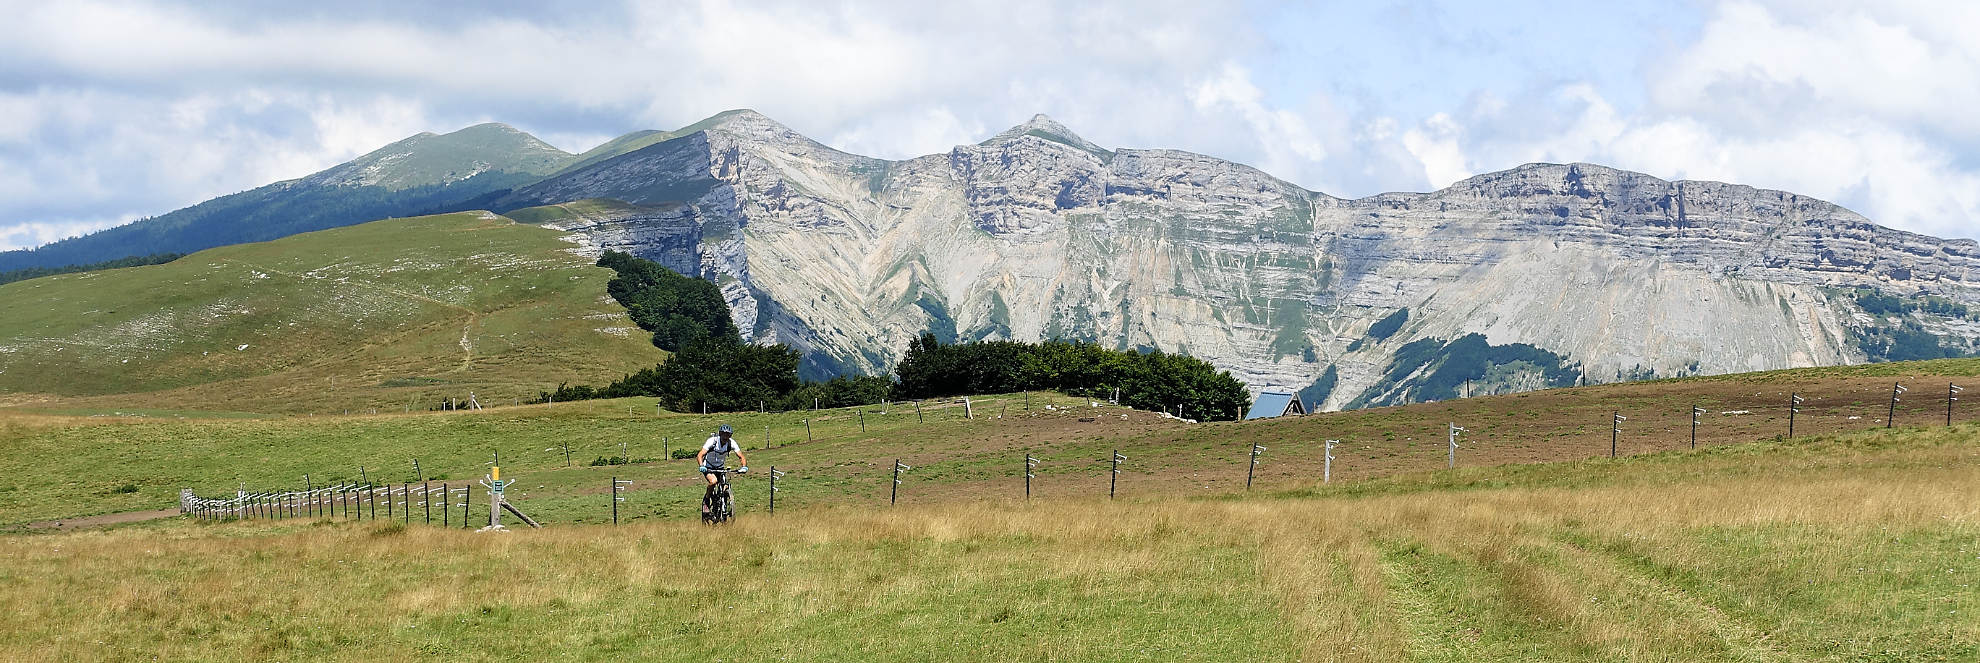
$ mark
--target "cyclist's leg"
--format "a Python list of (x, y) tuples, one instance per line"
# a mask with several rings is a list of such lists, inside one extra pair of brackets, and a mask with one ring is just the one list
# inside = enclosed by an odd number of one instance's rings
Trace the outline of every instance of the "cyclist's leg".
[(707, 483), (702, 504), (702, 511), (705, 517), (711, 512), (712, 505), (715, 500), (719, 478), (719, 475), (712, 473), (705, 473), (704, 477)]

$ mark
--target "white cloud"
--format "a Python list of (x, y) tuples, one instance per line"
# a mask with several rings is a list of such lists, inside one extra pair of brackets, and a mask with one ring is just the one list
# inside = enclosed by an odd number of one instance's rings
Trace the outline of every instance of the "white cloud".
[(1122, 2), (1073, 7), (1045, 1), (871, 5), (800, 2), (735, 3), (704, 0), (686, 4), (629, 3), (620, 11), (526, 20), (487, 13), (449, 22), (390, 21), (323, 11), (233, 18), (218, 8), (161, 3), (35, 3), (8, 7), (10, 20), (0, 25), (0, 81), (28, 81), (0, 88), (0, 195), (0, 224), (113, 216), (131, 208), (160, 213), (210, 197), (312, 172), (419, 131), (445, 131), (486, 119), (509, 122), (567, 149), (582, 150), (626, 130), (677, 127), (729, 108), (752, 107), (843, 148), (896, 158), (943, 151), (958, 143), (975, 141), (1035, 112), (1050, 112), (1101, 140), (1173, 147), (1174, 121), (1117, 122), (1123, 108), (1186, 109), (1185, 85), (1216, 65), (1199, 55), (1250, 49), (1241, 17), (1219, 8), (1190, 2)]
[(1710, 118), (1725, 125), (1759, 132), (1810, 117), (1852, 116), (1876, 122), (1911, 125), (1970, 145), (1980, 144), (1980, 68), (1980, 43), (1971, 37), (1980, 27), (1980, 14), (1973, 4), (1933, 6), (1932, 11), (1908, 11), (1901, 3), (1878, 9), (1875, 4), (1810, 8), (1805, 4), (1775, 8), (1735, 1), (1721, 6), (1698, 39), (1653, 73), (1650, 83), (1655, 101), (1667, 110)]
[(1966, 8), (1948, 12), (1914, 11), (1917, 6), (1868, 7), (1795, 3), (1775, 7), (1736, 1), (1718, 7), (1695, 40), (1658, 55), (1647, 81), (1649, 104), (1625, 112), (1588, 83), (1564, 82), (1539, 95), (1510, 101), (1486, 94), (1453, 114), (1435, 114), (1406, 131), (1402, 141), (1440, 187), (1471, 171), (1500, 169), (1527, 162), (1596, 162), (1668, 178), (1716, 180), (1791, 191), (1843, 204), (1884, 225), (1938, 236), (1980, 237), (1980, 160), (1973, 155), (1980, 142), (1980, 49), (1967, 35), (1980, 31), (1980, 14)]
[(965, 122), (947, 107), (934, 107), (883, 113), (865, 119), (823, 141), (852, 153), (891, 159), (911, 158), (932, 152), (927, 147), (937, 145), (959, 145), (977, 142), (1001, 129), (990, 129), (980, 122)]
[[(1184, 148), (1250, 164), (1302, 185), (1344, 197), (1445, 186), (1463, 177), (1534, 161), (1594, 161), (1671, 177), (1716, 179), (1791, 190), (1844, 203), (1887, 225), (1939, 234), (1980, 237), (1980, 39), (1980, 3), (1729, 2), (1708, 7), (1696, 34), (1674, 35), (1636, 61), (1604, 66), (1643, 94), (1616, 94), (1617, 83), (1533, 74), (1524, 89), (1502, 89), (1445, 77), (1447, 105), (1405, 114), (1365, 91), (1386, 66), (1436, 69), (1438, 63), (1370, 63), (1371, 71), (1336, 71), (1339, 63), (1286, 60), (1258, 22), (1270, 13), (1185, 1), (1061, 3), (1038, 0), (943, 3), (696, 0), (682, 3), (543, 9), (537, 18), (480, 9), (439, 22), (325, 11), (233, 17), (216, 7), (155, 2), (19, 3), (0, 27), (0, 246), (16, 246), (132, 213), (159, 214), (198, 200), (316, 171), (419, 131), (445, 131), (488, 119), (510, 122), (567, 150), (581, 151), (625, 130), (677, 127), (725, 109), (750, 106), (840, 149), (893, 159), (939, 152), (1044, 112), (1104, 146)], [(1477, 36), (1484, 48), (1519, 48)], [(1419, 87), (1435, 76), (1402, 76)]]
[(415, 102), (385, 97), (365, 99), (337, 98), (319, 93), (252, 89), (226, 93), (197, 93), (162, 99), (144, 95), (93, 90), (42, 89), (23, 93), (0, 93), (0, 157), (0, 249), (23, 248), (102, 227), (111, 220), (158, 214), (201, 200), (307, 174), (429, 127), (432, 121)]
[(1249, 72), (1237, 64), (1227, 62), (1212, 76), (1198, 82), (1188, 95), (1197, 112), (1207, 115), (1234, 113), (1248, 126), (1265, 158), (1257, 165), (1270, 172), (1286, 173), (1300, 169), (1301, 162), (1319, 162), (1327, 159), (1328, 149), (1309, 127), (1304, 117), (1290, 110), (1269, 107), (1264, 101), (1264, 92), (1253, 83)]
[(1402, 140), (1409, 153), (1421, 162), (1426, 175), (1433, 186), (1442, 187), (1469, 177), (1475, 174), (1467, 164), (1460, 143), (1462, 129), (1448, 114), (1438, 113), (1424, 121), (1421, 127), (1408, 130), (1404, 134)]
[(32, 247), (127, 223), (136, 219), (138, 215), (96, 219), (61, 221), (39, 221), (0, 226), (0, 250), (7, 250)]

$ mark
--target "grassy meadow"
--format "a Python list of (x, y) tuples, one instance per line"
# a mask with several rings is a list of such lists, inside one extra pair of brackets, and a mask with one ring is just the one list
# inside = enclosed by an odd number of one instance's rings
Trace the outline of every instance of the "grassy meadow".
[[(1446, 468), (1446, 425), (1466, 426), (1456, 458), (1461, 468), (1604, 458), (1611, 452), (1611, 416), (1619, 411), (1630, 417), (1614, 440), (1617, 454), (1631, 456), (1690, 449), (1690, 407), (1704, 407), (1697, 442), (1703, 448), (1780, 438), (1785, 432), (1785, 396), (1798, 392), (1807, 398), (1797, 419), (1797, 438), (1883, 428), (1891, 382), (1901, 379), (1912, 388), (1898, 408), (1898, 427), (1916, 430), (1944, 424), (1944, 384), (1980, 375), (1980, 360), (1967, 359), (1607, 385), (1258, 421), (1193, 424), (1080, 398), (1040, 392), (975, 397), (969, 410), (957, 399), (898, 404), (806, 412), (693, 415), (657, 411), (650, 399), (624, 399), (491, 408), (485, 411), (337, 416), (267, 416), (163, 410), (0, 410), (0, 440), (12, 453), (0, 455), (0, 529), (40, 521), (174, 506), (181, 487), (211, 498), (229, 495), (239, 486), (257, 490), (301, 488), (306, 474), (317, 485), (365, 479), (396, 485), (425, 479), (455, 487), (481, 477), (498, 452), (508, 477), (520, 482), (510, 498), (543, 523), (570, 524), (608, 521), (612, 477), (632, 480), (621, 520), (693, 517), (701, 494), (689, 460), (664, 460), (669, 450), (695, 446), (723, 422), (733, 425), (755, 469), (788, 471), (779, 489), (782, 506), (887, 504), (894, 459), (912, 466), (899, 492), (904, 503), (963, 502), (1023, 496), (1022, 459), (1027, 452), (1040, 460), (1032, 494), (1042, 500), (1105, 496), (1112, 451), (1126, 455), (1117, 487), (1121, 496), (1221, 494), (1244, 491), (1251, 444), (1267, 446), (1252, 476), (1256, 491), (1281, 490), (1320, 480), (1324, 439), (1337, 439), (1332, 478), (1350, 483)], [(759, 474), (737, 479), (738, 507), (747, 514), (766, 507), (767, 487)], [(1955, 410), (1955, 421), (1980, 421), (1980, 402)], [(633, 464), (592, 467), (591, 461), (624, 453)]]
[(95, 410), (237, 410), (295, 414), (422, 410), (473, 391), (487, 403), (511, 403), (556, 388), (558, 381), (602, 383), (665, 358), (604, 291), (612, 273), (575, 254), (558, 233), (493, 215), (472, 212), (383, 221), (198, 252), (167, 264), (45, 277), (0, 285), (0, 404)]
[[(500, 407), (479, 411), (308, 416), (186, 409), (162, 403), (112, 409), (77, 401), (0, 409), (0, 649), (17, 660), (493, 660), (529, 656), (587, 660), (1471, 661), (1974, 660), (1980, 657), (1980, 409), (1962, 405), (1944, 427), (1944, 385), (1980, 376), (1980, 361), (1970, 359), (1606, 385), (1252, 422), (1199, 424), (1043, 392), (805, 412), (696, 415), (657, 411), (646, 398)], [(211, 522), (173, 518), (78, 529), (46, 522), (172, 508), (182, 487), (206, 496), (354, 480), (472, 484), (499, 451), (513, 500), (547, 527), (493, 535), (426, 525), (422, 508), (409, 520), (326, 518)], [(721, 422), (735, 426), (756, 470), (789, 470), (772, 516), (761, 473), (738, 481), (740, 521), (717, 529), (692, 521), (700, 489), (688, 460), (663, 460), (668, 449), (696, 444)], [(617, 527), (609, 526), (611, 478), (632, 479)], [(1788, 440), (1782, 401), (1793, 392), (1808, 398)], [(1323, 439), (1338, 439), (1332, 484), (1319, 481)], [(909, 463), (898, 506), (887, 504), (893, 460)], [(1468, 428), (1451, 471), (1444, 432), (1452, 421)], [(1893, 422), (1884, 421), (1892, 381), (1911, 387)], [(1040, 458), (1031, 501), (1023, 500), (1022, 457)], [(1111, 452), (1124, 453), (1118, 499), (1107, 499)], [(1609, 459), (1613, 412), (1630, 416)], [(1247, 491), (1250, 445), (1267, 445)], [(1692, 450), (1689, 410), (1707, 409)], [(588, 466), (624, 450), (632, 465)]]
[(899, 506), (810, 505), (713, 529), (678, 520), (486, 534), (417, 526), (315, 521), (216, 523), (171, 520), (107, 529), (0, 537), (0, 645), (16, 660), (494, 660), (539, 657), (585, 660), (1469, 661), (1974, 660), (1980, 652), (1980, 427), (1881, 431), (1594, 460), (1405, 474), (1359, 482), (1196, 497), (1149, 494), (1128, 498), (995, 499)]

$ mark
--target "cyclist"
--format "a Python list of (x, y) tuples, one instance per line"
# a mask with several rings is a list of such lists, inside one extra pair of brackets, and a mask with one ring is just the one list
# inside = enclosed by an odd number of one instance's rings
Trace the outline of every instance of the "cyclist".
[(717, 434), (708, 438), (704, 443), (697, 457), (699, 468), (707, 483), (702, 508), (704, 515), (708, 515), (718, 482), (719, 476), (715, 471), (725, 468), (727, 455), (733, 453), (737, 456), (739, 464), (738, 472), (747, 474), (747, 459), (740, 446), (733, 438), (733, 429), (726, 423), (719, 427)]

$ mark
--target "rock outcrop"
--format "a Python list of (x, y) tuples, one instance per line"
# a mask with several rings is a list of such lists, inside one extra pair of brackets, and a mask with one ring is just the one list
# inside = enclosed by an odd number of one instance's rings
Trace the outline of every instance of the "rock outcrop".
[[(1479, 333), (1493, 344), (1525, 343), (1566, 356), (1597, 380), (1861, 362), (1871, 358), (1857, 341), (1878, 325), (1910, 325), (1970, 351), (1980, 325), (1962, 315), (1871, 316), (1854, 302), (1855, 288), (1980, 305), (1980, 245), (1889, 230), (1841, 207), (1798, 195), (1711, 182), (1674, 182), (1589, 164), (1535, 164), (1472, 178), (1436, 192), (1341, 199), (1301, 189), (1250, 167), (1182, 151), (1101, 149), (1044, 116), (949, 153), (891, 162), (833, 151), (753, 112), (733, 110), (663, 142), (573, 168), (510, 194), (497, 209), (601, 198), (630, 202), (634, 209), (566, 225), (592, 250), (624, 249), (721, 284), (740, 325), (753, 340), (788, 343), (805, 352), (810, 373), (887, 371), (911, 338), (925, 331), (963, 339), (1082, 339), (1117, 347), (1185, 352), (1224, 367), (1254, 387), (1305, 387), (1327, 372), (1339, 376), (1324, 405), (1335, 408), (1382, 388), (1383, 372), (1403, 344)], [(1369, 339), (1369, 325), (1406, 307), (1409, 320), (1397, 334)]]

